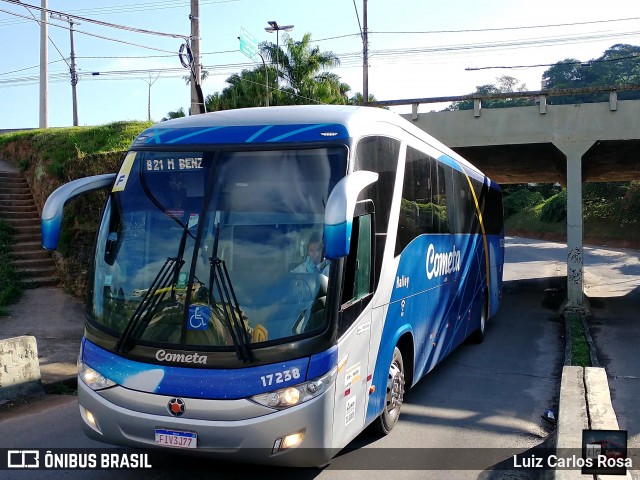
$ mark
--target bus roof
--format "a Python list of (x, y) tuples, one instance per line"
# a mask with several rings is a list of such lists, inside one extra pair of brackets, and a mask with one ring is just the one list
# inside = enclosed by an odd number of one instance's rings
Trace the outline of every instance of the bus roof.
[(331, 139), (342, 140), (369, 133), (373, 125), (386, 124), (393, 125), (422, 140), (481, 177), (485, 176), (478, 169), (427, 133), (396, 113), (383, 108), (345, 105), (297, 105), (295, 106), (260, 107), (226, 110), (174, 119), (159, 123), (143, 131), (133, 142), (133, 148), (165, 144), (182, 145), (237, 143), (235, 144), (324, 141)]

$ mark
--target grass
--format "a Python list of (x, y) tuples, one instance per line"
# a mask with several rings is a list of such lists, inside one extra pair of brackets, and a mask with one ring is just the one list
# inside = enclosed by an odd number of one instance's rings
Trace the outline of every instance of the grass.
[[(126, 122), (122, 121), (100, 126), (40, 129), (16, 132), (0, 135), (0, 151), (11, 143), (28, 143), (31, 150), (38, 153), (39, 158), (46, 159), (48, 173), (60, 179), (64, 179), (66, 163), (71, 159), (83, 158), (89, 155), (112, 152), (126, 151), (130, 146), (134, 138), (147, 127), (152, 126), (152, 122)], [(26, 170), (29, 162), (22, 158), (19, 165)]]
[(588, 367), (591, 366), (590, 360), (589, 345), (587, 343), (580, 316), (575, 314), (567, 314), (566, 320), (570, 322), (571, 336), (571, 345), (572, 349), (571, 353), (572, 357), (571, 361), (571, 365), (576, 366)]
[(548, 236), (560, 238), (566, 238), (566, 222), (545, 222), (541, 220), (536, 216), (530, 212), (519, 212), (505, 219), (505, 229), (508, 235), (509, 231), (528, 232), (535, 234), (540, 234), (543, 236)]
[(24, 287), (20, 276), (11, 263), (12, 258), (11, 247), (15, 242), (15, 230), (11, 225), (4, 221), (0, 220), (0, 316), (6, 315), (8, 306), (18, 302), (22, 295)]

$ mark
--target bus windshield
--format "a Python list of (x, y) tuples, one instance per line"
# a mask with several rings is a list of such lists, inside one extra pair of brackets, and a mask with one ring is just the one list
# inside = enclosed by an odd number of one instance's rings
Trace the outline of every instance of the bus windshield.
[(322, 256), (322, 231), (326, 201), (332, 188), (346, 172), (346, 147), (306, 149), (220, 152), (150, 151), (130, 152), (124, 162), (106, 207), (98, 235), (89, 311), (92, 324), (125, 343), (185, 349), (231, 350), (291, 341), (291, 337), (325, 331), (327, 324), (325, 310), (329, 264)]

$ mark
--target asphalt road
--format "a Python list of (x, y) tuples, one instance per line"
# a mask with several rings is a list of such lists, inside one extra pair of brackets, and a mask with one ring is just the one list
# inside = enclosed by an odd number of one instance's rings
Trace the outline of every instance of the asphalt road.
[[(511, 457), (513, 452), (525, 452), (542, 444), (554, 430), (541, 417), (547, 408), (557, 409), (564, 343), (560, 318), (556, 313), (563, 295), (562, 264), (545, 258), (534, 258), (531, 245), (522, 244), (517, 238), (508, 242), (503, 303), (499, 314), (489, 321), (485, 343), (462, 345), (406, 395), (399, 423), (389, 436), (381, 438), (365, 432), (325, 468), (288, 470), (206, 461), (185, 457), (170, 457), (171, 466), (179, 469), (143, 471), (3, 471), (3, 479), (36, 479), (46, 474), (47, 479), (95, 479), (244, 478), (251, 477), (289, 479), (369, 479), (466, 478), (534, 478), (525, 471), (491, 470), (494, 466)], [(48, 396), (24, 406), (0, 411), (0, 448), (81, 448), (105, 447), (87, 439), (82, 432), (75, 397)], [(414, 468), (426, 465), (437, 465), (448, 470), (427, 471)], [(466, 470), (459, 470), (459, 460), (469, 454)]]

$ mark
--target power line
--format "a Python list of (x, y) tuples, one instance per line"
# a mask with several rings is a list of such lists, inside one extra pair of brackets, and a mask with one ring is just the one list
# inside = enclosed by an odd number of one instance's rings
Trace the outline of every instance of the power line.
[[(106, 40), (138, 47), (140, 48), (167, 53), (176, 54), (170, 51), (157, 48), (134, 43), (108, 37), (80, 30), (75, 30), (74, 28), (74, 32)], [(13, 12), (8, 11), (0, 8), (0, 12), (6, 13), (10, 15), (16, 16), (27, 19), (31, 21), (33, 20), (26, 16)], [(43, 23), (59, 28), (69, 30), (69, 27), (55, 23), (47, 22), (42, 22), (38, 20), (34, 20), (39, 23)], [(0, 0), (1, 1), (13, 1), (11, 0)], [(83, 18), (81, 17), (75, 17), (78, 18)]]
[(553, 24), (529, 26), (499, 27), (495, 28), (473, 29), (447, 30), (419, 31), (385, 31), (371, 32), (369, 33), (382, 34), (432, 34), (455, 33), (476, 33), (481, 32), (504, 31), (529, 29), (548, 28), (570, 26), (588, 25), (595, 24), (618, 22), (636, 20), (640, 19), (640, 17), (630, 17), (628, 18), (603, 20), (599, 20), (580, 22)]
[[(157, 2), (131, 4), (127, 5), (104, 7), (90, 9), (70, 10), (69, 12), (76, 14), (89, 15), (105, 15), (127, 13), (141, 11), (157, 10), (177, 8), (186, 8), (184, 2), (168, 1), (159, 1)], [(200, 4), (211, 4), (236, 2), (240, 0), (200, 0)], [(23, 21), (14, 21), (6, 20), (0, 22), (0, 27), (23, 23)]]
[(591, 64), (598, 63), (613, 62), (630, 59), (640, 59), (640, 55), (628, 55), (630, 56), (625, 56), (611, 59), (591, 60), (587, 62), (559, 62), (548, 64), (525, 65), (509, 66), (500, 66), (478, 67), (470, 67), (464, 69), (467, 71), (471, 71), (493, 69), (518, 69), (542, 67), (552, 66), (559, 65), (574, 65), (591, 66)]
[[(67, 65), (70, 69), (70, 64), (68, 63), (66, 59), (50, 36), (47, 35), (47, 39), (49, 40), (63, 60)], [(36, 18), (32, 11), (30, 10), (25, 6), (25, 8), (30, 14), (36, 22), (41, 26), (42, 22)]]
[(105, 22), (85, 17), (70, 14), (58, 11), (27, 4), (24, 3), (19, 0), (1, 0), (9, 3), (40, 11), (43, 11), (69, 17), (74, 19), (107, 27), (119, 29), (137, 33), (159, 36), (162, 36), (176, 38), (181, 38), (185, 40), (189, 39), (188, 35), (166, 33), (154, 31)]
[(363, 32), (361, 23), (358, 10), (356, 5), (355, 0), (353, 0), (353, 3), (355, 12), (357, 19), (360, 32), (360, 35), (363, 36)]
[[(36, 66), (27, 67), (7, 72), (0, 73), (0, 76), (7, 75), (24, 71), (29, 70), (40, 67), (40, 65), (34, 65)], [(49, 65), (63, 61), (66, 61), (65, 57), (64, 59), (48, 62), (48, 66)]]

